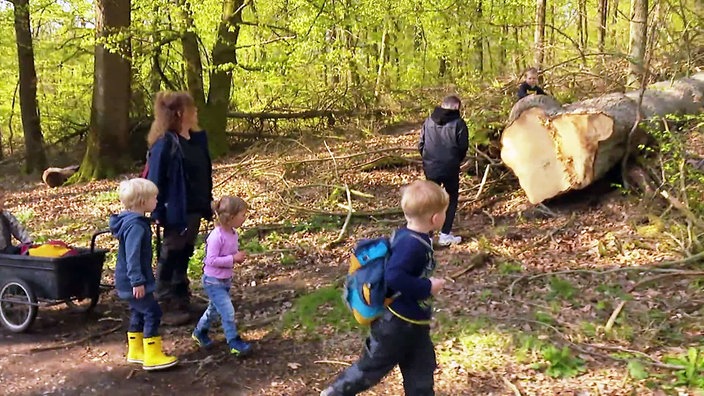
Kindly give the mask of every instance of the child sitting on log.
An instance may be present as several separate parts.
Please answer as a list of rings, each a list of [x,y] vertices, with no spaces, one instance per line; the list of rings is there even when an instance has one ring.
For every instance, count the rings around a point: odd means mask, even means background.
[[[545,91],[538,85],[538,71],[535,67],[531,67],[526,70],[524,74],[524,82],[519,86],[517,94],[519,100],[527,96],[532,94],[539,95],[546,95]]]
[[[0,188],[0,253],[11,254],[19,254],[21,250],[20,246],[14,246],[12,243],[12,237],[16,238],[22,245],[29,245],[32,243],[32,239],[25,228],[14,215],[4,208],[6,193],[4,189]]]

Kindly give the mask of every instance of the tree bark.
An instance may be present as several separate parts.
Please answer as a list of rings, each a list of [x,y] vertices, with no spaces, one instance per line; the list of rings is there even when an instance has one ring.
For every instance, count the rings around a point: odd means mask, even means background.
[[[25,152],[25,160],[24,171],[28,173],[41,172],[46,166],[46,159],[37,98],[37,78],[34,60],[33,41],[31,33],[30,20],[29,0],[14,0],[14,23],[18,55],[19,77],[19,90],[21,115],[24,134]]]
[[[501,155],[504,162],[517,176],[531,203],[538,203],[568,191],[582,189],[601,177],[621,160],[630,150],[627,146],[629,134],[638,120],[638,99],[640,92],[630,92],[625,94],[615,93],[563,106],[550,97],[531,95],[516,103],[510,115],[508,125],[503,134]],[[641,112],[645,121],[653,121],[668,114],[693,114],[699,112],[704,104],[704,72],[672,83],[664,82],[651,85],[644,92]],[[650,127],[662,127],[663,122],[652,122]],[[644,130],[637,128],[636,133],[645,134]],[[636,145],[636,141],[631,141],[632,147]]]
[[[179,0],[179,6],[185,26],[181,39],[183,54],[183,58],[186,69],[186,80],[188,92],[192,95],[197,106],[200,110],[204,110],[205,104],[205,93],[203,83],[203,68],[198,43],[198,38],[195,32],[195,27],[189,1],[185,0]]]
[[[545,31],[546,9],[546,0],[536,0],[536,18],[534,38],[534,44],[535,48],[534,57],[534,65],[538,70],[542,69],[545,53]]]
[[[212,53],[212,71],[209,77],[209,84],[207,96],[204,91],[202,64],[198,47],[197,37],[194,32],[193,20],[190,16],[190,8],[187,0],[181,0],[184,16],[186,31],[182,39],[184,61],[187,65],[187,80],[188,90],[193,96],[199,109],[200,123],[208,131],[211,156],[215,157],[225,154],[228,150],[226,135],[227,120],[232,82],[232,69],[237,66],[236,48],[242,16],[242,10],[246,5],[244,0],[227,0],[223,2],[223,11]]]
[[[606,33],[607,29],[608,4],[608,0],[599,0],[599,8],[598,6],[599,14],[598,39],[598,46],[599,52],[604,52],[605,48]]]
[[[644,62],[647,39],[648,0],[631,0],[631,10],[629,47],[630,59],[629,70],[630,72],[628,82],[629,86],[634,86],[640,80],[644,70]]]
[[[112,38],[129,27],[131,14],[131,0],[98,0],[96,4],[96,32],[98,41],[95,48],[94,78],[90,128],[88,133],[86,153],[81,164],[79,172],[74,176],[73,181],[85,181],[113,177],[125,169],[129,163],[129,111],[131,88],[131,68],[129,59],[131,48],[129,36],[113,44],[106,44]]]

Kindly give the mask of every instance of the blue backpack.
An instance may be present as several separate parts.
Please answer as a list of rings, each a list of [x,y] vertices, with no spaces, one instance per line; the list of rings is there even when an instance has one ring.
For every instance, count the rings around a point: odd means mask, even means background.
[[[392,253],[393,248],[398,241],[407,236],[414,237],[430,248],[427,242],[415,234],[410,232],[393,233],[390,238],[386,237],[371,239],[364,239],[358,242],[351,255],[349,268],[343,291],[343,299],[359,324],[368,325],[384,313],[385,308],[401,293],[396,293],[391,296],[387,296],[388,292],[384,276],[386,265]]]

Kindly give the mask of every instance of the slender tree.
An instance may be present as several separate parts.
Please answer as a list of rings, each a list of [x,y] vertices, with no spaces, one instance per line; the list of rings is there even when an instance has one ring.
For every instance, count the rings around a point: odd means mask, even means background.
[[[14,10],[14,23],[18,56],[19,76],[19,92],[22,123],[24,132],[25,154],[24,172],[28,173],[41,172],[46,168],[46,158],[43,137],[41,129],[39,108],[37,98],[37,76],[35,66],[33,43],[30,22],[29,0],[13,0]]]
[[[119,34],[130,26],[131,8],[131,0],[99,0],[95,3],[96,9],[96,28],[97,41],[94,51],[94,78],[90,126],[88,135],[86,152],[79,171],[74,177],[73,181],[85,181],[115,176],[126,168],[129,157],[129,114],[131,73],[130,68],[130,42],[128,36]]]
[[[536,0],[536,17],[534,39],[535,52],[534,53],[534,67],[541,69],[544,61],[545,51],[545,32],[546,10],[546,0]]]
[[[628,84],[633,85],[638,82],[643,73],[644,61],[646,47],[647,37],[648,0],[631,0],[630,38],[629,43],[630,62]]]
[[[599,14],[598,37],[598,48],[600,52],[604,52],[607,28],[608,12],[608,0],[599,0]]]

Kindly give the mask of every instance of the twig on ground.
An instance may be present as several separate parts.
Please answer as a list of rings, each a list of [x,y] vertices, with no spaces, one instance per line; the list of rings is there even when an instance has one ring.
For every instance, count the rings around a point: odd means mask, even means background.
[[[475,201],[478,200],[482,192],[486,182],[491,166],[491,164],[487,165],[487,166],[480,184],[479,189],[476,194],[474,198]]]
[[[543,277],[564,274],[577,274],[604,275],[612,273],[629,271],[674,274],[693,273],[681,270],[666,268],[676,265],[683,264],[687,264],[698,261],[704,258],[704,251],[703,251],[689,257],[682,259],[650,264],[649,266],[619,267],[600,271],[581,269],[555,271],[526,275],[520,277],[513,281],[509,289],[509,296],[512,297],[515,286],[522,281],[531,281]]]
[[[90,340],[94,338],[98,338],[112,333],[117,331],[122,328],[122,324],[120,324],[103,332],[91,334],[74,341],[66,342],[52,346],[32,348],[29,352],[40,352],[52,350],[60,349],[80,344],[86,341]]]
[[[351,364],[346,362],[331,360],[318,360],[313,363],[318,364],[333,364],[346,366],[350,366]]]
[[[619,314],[622,310],[626,303],[626,300],[622,300],[610,316],[604,328],[605,331],[608,332],[611,330],[615,322],[615,321]]]
[[[451,274],[449,278],[454,281],[459,277],[469,272],[480,265],[484,264],[490,257],[489,253],[483,252],[479,252],[471,257],[469,260],[469,265],[461,270]]]
[[[330,242],[324,246],[324,249],[329,249],[343,241],[352,216],[354,210],[353,209],[350,190],[348,185],[345,181],[344,186],[346,191],[347,203],[347,215],[344,223],[336,239]],[[331,150],[326,141],[323,141],[324,144],[333,161],[335,174],[337,179],[341,181],[338,169],[338,165],[335,157]]]
[[[518,387],[511,382],[504,376],[502,376],[502,379],[505,385],[513,392],[514,396],[523,396],[518,388]]]
[[[126,377],[125,379],[129,379],[133,377],[137,372],[137,370],[136,369],[132,369]]]

